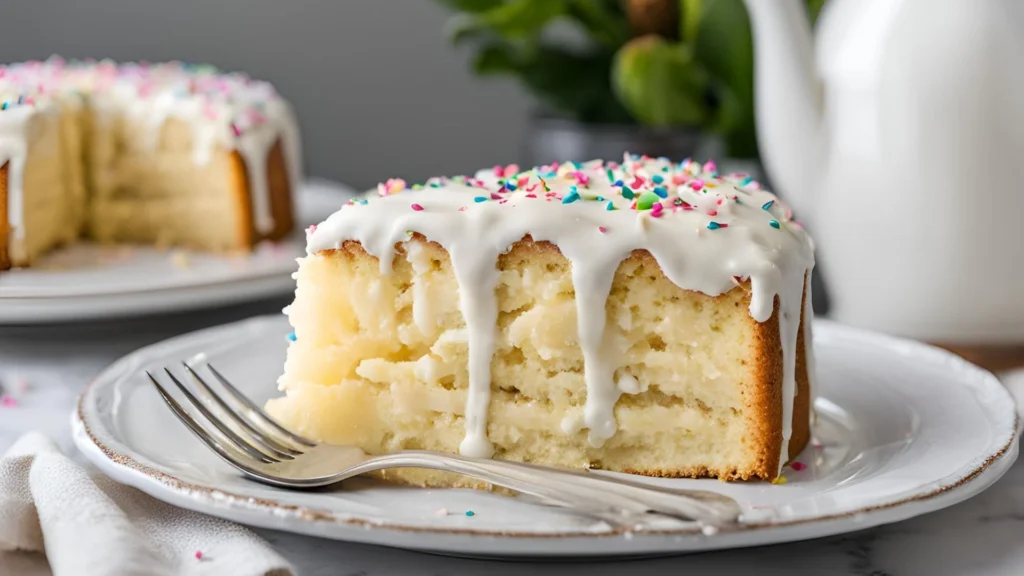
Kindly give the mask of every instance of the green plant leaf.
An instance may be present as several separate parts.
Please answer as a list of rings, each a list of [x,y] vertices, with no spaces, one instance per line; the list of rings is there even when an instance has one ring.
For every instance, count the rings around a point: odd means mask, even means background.
[[[569,0],[566,5],[568,15],[580,23],[595,41],[611,49],[616,49],[628,40],[630,36],[630,32],[620,0]]]
[[[545,26],[556,18],[566,13],[566,4],[564,0],[511,0],[483,13],[479,17],[483,25],[494,30],[498,34],[507,38],[520,38],[538,35]]]
[[[699,126],[704,124],[709,115],[706,102],[708,77],[703,68],[694,60],[692,52],[685,44],[669,42],[655,35],[649,35],[629,41],[617,54],[612,69],[612,81],[615,92],[626,108],[640,123],[651,126]]]
[[[697,36],[703,11],[702,6],[704,0],[678,0],[680,21],[679,30],[679,37],[685,42],[691,45]]]

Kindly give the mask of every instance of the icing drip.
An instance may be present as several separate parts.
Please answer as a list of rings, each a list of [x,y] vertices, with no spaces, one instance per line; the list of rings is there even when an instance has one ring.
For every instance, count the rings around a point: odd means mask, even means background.
[[[626,372],[615,378],[627,359],[606,342],[606,303],[618,265],[636,250],[645,250],[655,258],[665,275],[680,287],[714,296],[731,290],[739,280],[751,280],[750,314],[758,323],[770,320],[778,297],[780,334],[783,351],[783,462],[787,459],[795,392],[795,355],[805,276],[813,265],[813,246],[808,236],[779,201],[744,175],[719,176],[712,163],[681,162],[627,155],[622,164],[600,162],[554,164],[523,172],[514,166],[479,172],[475,177],[438,178],[410,188],[401,180],[390,180],[378,187],[378,198],[354,200],[308,234],[307,253],[339,248],[345,240],[358,240],[366,251],[379,259],[382,274],[389,274],[397,245],[409,241],[409,232],[418,233],[447,249],[458,284],[460,305],[469,337],[469,390],[465,411],[466,434],[459,451],[471,456],[489,456],[494,452],[486,431],[491,387],[490,364],[496,341],[498,257],[525,236],[555,244],[571,265],[577,313],[578,340],[583,356],[587,396],[582,415],[568,415],[561,425],[566,434],[587,427],[589,442],[598,447],[617,431],[614,408],[622,392],[633,393],[641,387]]]
[[[813,424],[817,422],[817,415],[815,411],[814,404],[816,397],[816,389],[815,385],[816,371],[816,367],[813,342],[813,321],[814,315],[812,303],[812,278],[811,274],[813,267],[807,272],[805,301],[804,310],[804,343],[805,363],[808,381],[809,401],[810,410]]]
[[[21,172],[27,150],[26,124],[36,113],[55,112],[70,102],[87,102],[98,123],[104,123],[119,115],[129,117],[146,130],[142,140],[155,149],[165,122],[172,118],[189,124],[193,135],[193,160],[200,165],[209,162],[217,149],[236,150],[244,160],[252,203],[255,229],[263,235],[274,228],[267,171],[267,156],[276,142],[281,142],[292,190],[296,190],[301,177],[300,146],[296,123],[291,108],[268,84],[237,73],[222,73],[208,65],[191,65],[178,62],[151,65],[144,63],[115,64],[109,61],[66,62],[56,56],[44,62],[29,62],[0,66],[0,166],[9,161],[9,219],[16,239],[23,238]]]

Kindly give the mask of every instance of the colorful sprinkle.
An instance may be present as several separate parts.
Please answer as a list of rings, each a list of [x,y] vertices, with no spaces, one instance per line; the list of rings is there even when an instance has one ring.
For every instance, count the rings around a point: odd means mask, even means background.
[[[780,476],[770,481],[774,485],[783,485],[787,483],[788,481],[786,477],[784,476]]]
[[[664,182],[664,178],[660,175],[655,174],[657,175],[652,176],[651,179],[653,183],[657,184],[661,184]]]
[[[661,198],[667,198],[668,194],[667,189],[661,186],[658,186],[653,189],[654,193]]]
[[[295,331],[291,332],[287,335],[287,339],[288,341],[293,342],[297,341],[297,336],[295,332],[293,332]]]
[[[571,187],[570,192],[564,196],[561,203],[564,204],[569,204],[574,202],[580,200],[580,196],[576,190],[575,187]]]
[[[659,197],[652,192],[643,192],[637,200],[637,210],[650,210],[654,204],[659,202]]]
[[[479,203],[485,202],[489,199],[488,198],[483,196],[476,196],[478,197],[474,197],[474,202]]]
[[[598,231],[602,234],[606,234],[608,231],[607,227],[603,226],[599,226],[598,229]]]
[[[774,200],[770,200],[761,206],[762,210],[768,210],[773,206],[774,202]]]
[[[415,203],[411,205],[412,210],[417,211],[423,211],[424,209],[422,205]]]
[[[711,230],[716,230],[726,228],[729,226],[725,223],[719,223],[715,221],[708,222],[707,228]]]
[[[475,516],[475,512],[471,510],[467,510],[465,513],[465,516],[470,517],[471,517]]]
[[[12,396],[5,395],[0,397],[0,406],[7,407],[18,407],[18,401]]]
[[[776,220],[770,220],[769,223],[770,226],[776,229],[780,229],[780,223]]]
[[[807,465],[803,463],[798,461],[795,461],[790,464],[791,468],[795,471],[799,472],[805,470],[807,467]]]
[[[194,555],[194,557],[198,560],[203,560],[204,556],[204,553],[203,555],[202,551],[197,550]]]
[[[608,201],[605,207],[606,211],[613,211],[617,209],[612,201]]]

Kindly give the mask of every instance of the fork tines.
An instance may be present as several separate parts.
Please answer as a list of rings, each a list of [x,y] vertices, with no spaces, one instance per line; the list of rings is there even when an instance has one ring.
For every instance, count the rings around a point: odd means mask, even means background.
[[[237,465],[245,466],[247,459],[264,464],[272,464],[291,460],[310,448],[315,447],[316,443],[285,429],[243,394],[212,366],[207,364],[209,370],[219,384],[220,393],[212,386],[194,369],[183,361],[182,365],[202,400],[168,368],[164,368],[165,373],[188,401],[209,425],[204,425],[178,402],[151,372],[145,371],[162,398],[178,418],[205,444],[223,458]]]

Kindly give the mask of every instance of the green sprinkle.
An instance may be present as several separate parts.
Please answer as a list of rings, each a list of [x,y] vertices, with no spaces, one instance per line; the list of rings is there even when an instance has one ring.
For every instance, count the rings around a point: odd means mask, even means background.
[[[406,235],[410,237],[414,235],[414,232],[411,230],[406,230]]]
[[[651,192],[643,192],[637,200],[637,210],[649,210],[656,203],[660,200],[659,196]]]
[[[411,187],[412,190],[420,190],[424,188],[423,184],[413,184]]]
[[[776,220],[770,220],[769,222],[770,226],[776,229],[780,229],[780,223]]]
[[[773,206],[774,202],[773,200],[769,200],[769,201],[762,205],[762,209],[767,211],[768,210]]]
[[[627,199],[632,199],[635,197],[635,193],[629,188],[624,186],[623,188],[622,186],[622,196]]]
[[[606,169],[606,173],[609,183],[613,183],[613,186],[615,181],[615,180],[613,172],[611,169]]]
[[[436,182],[432,182],[427,185],[431,188],[438,188],[442,185],[440,183]]]

